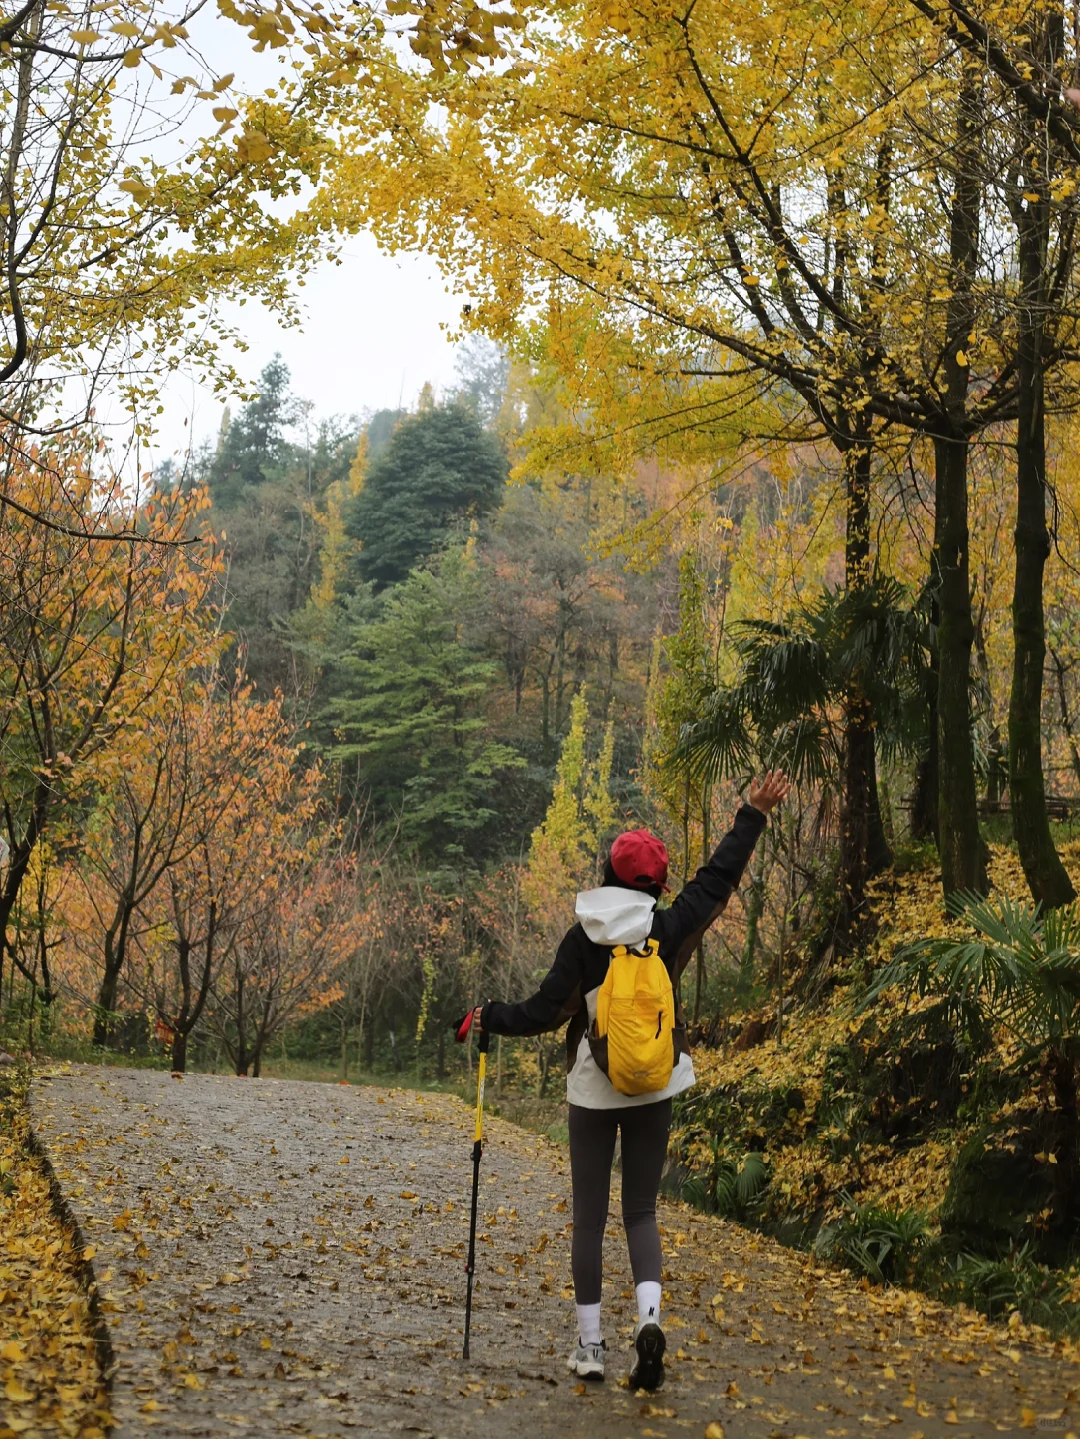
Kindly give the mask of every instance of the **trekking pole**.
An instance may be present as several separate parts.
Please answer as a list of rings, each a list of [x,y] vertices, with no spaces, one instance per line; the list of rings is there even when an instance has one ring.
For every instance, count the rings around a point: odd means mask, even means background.
[[[489,1033],[485,1030],[481,1030],[478,1047],[479,1052],[477,1098],[476,1102],[474,1143],[472,1152],[473,1170],[468,1257],[466,1265],[467,1283],[463,1352],[463,1359],[468,1360],[470,1356],[470,1335],[473,1286],[475,1270],[475,1254],[480,1164],[483,1146],[483,1110]],[[458,1028],[457,1037],[459,1041],[464,1042],[472,1022],[473,1014],[471,1011]]]

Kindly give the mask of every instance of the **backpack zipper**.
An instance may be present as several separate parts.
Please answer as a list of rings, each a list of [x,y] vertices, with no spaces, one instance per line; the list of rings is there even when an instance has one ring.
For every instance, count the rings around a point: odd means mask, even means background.
[[[663,1014],[662,1010],[658,1014],[658,1025],[655,1038],[659,1038],[662,1030],[662,1020]]]

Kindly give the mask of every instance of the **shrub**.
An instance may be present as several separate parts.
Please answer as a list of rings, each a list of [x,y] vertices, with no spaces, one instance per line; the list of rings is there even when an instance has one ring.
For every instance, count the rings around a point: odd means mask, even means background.
[[[1002,1318],[1017,1309],[1025,1320],[1058,1330],[1071,1319],[1075,1321],[1075,1308],[1064,1304],[1068,1288],[1062,1277],[1034,1260],[1029,1243],[1024,1243],[998,1259],[966,1253],[958,1259],[949,1287],[957,1292],[955,1296],[965,1300],[992,1318]]]
[[[684,1182],[680,1196],[695,1207],[720,1217],[743,1220],[756,1216],[761,1207],[769,1178],[768,1166],[764,1154],[753,1152],[746,1154],[741,1161],[721,1152],[715,1138],[711,1143],[713,1155],[708,1176],[696,1175]]]
[[[840,1196],[847,1213],[842,1218],[821,1228],[815,1242],[815,1253],[842,1263],[847,1267],[879,1284],[909,1280],[929,1239],[927,1218],[923,1212],[915,1209],[898,1209],[872,1202],[860,1205],[846,1192]]]

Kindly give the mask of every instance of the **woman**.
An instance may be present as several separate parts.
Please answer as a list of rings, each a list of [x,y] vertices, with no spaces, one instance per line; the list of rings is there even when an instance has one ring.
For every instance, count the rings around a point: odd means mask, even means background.
[[[602,1247],[616,1134],[622,1132],[622,1209],[638,1308],[630,1386],[653,1391],[662,1382],[665,1339],[660,1323],[662,1254],[655,1209],[671,1121],[673,1097],[695,1083],[682,1008],[675,1007],[669,1080],[660,1089],[643,1093],[619,1092],[605,1070],[605,1049],[597,1034],[598,999],[615,954],[640,953],[652,940],[674,989],[688,960],[738,884],[771,810],[784,799],[791,787],[783,773],[770,771],[758,785],[752,785],[731,829],[708,861],[666,909],[655,908],[667,881],[668,856],[664,844],[645,829],[624,833],[615,840],[605,865],[602,887],[577,895],[577,921],[560,944],[554,963],[534,997],[515,1004],[490,1001],[474,1009],[474,1022],[495,1035],[526,1036],[553,1031],[569,1020],[567,1051],[570,1156],[573,1194],[572,1265],[579,1339],[566,1363],[582,1378],[603,1380],[606,1350],[601,1330]]]

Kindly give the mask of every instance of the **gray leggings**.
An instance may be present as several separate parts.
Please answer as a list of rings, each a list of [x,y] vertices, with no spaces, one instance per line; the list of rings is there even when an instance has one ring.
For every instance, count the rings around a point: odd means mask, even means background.
[[[573,1197],[572,1271],[577,1304],[598,1304],[602,1298],[602,1246],[608,1211],[611,1171],[617,1130],[621,1130],[622,1212],[634,1282],[661,1281],[662,1253],[656,1220],[656,1202],[668,1140],[672,1111],[671,1098],[638,1106],[614,1109],[593,1109],[569,1105],[569,1134]]]

